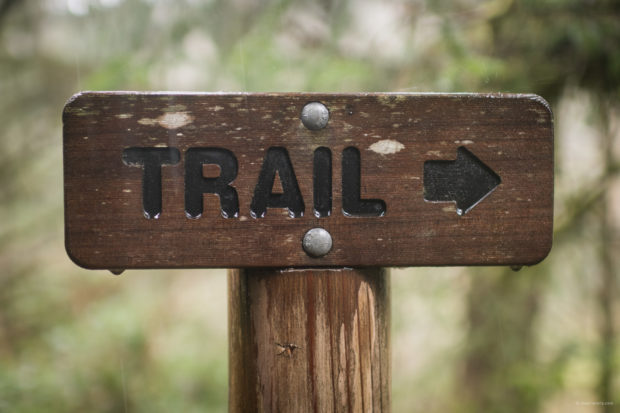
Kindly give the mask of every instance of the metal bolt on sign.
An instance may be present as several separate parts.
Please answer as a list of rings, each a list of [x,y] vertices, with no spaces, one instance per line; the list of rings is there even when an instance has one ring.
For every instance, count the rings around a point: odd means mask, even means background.
[[[322,129],[326,127],[329,120],[329,112],[326,106],[319,102],[310,102],[303,107],[301,114],[301,120],[305,127],[311,130],[318,130]]]
[[[332,249],[332,238],[329,232],[322,228],[313,228],[306,232],[303,239],[302,244],[304,250],[309,256],[316,257],[321,257],[326,255]]]

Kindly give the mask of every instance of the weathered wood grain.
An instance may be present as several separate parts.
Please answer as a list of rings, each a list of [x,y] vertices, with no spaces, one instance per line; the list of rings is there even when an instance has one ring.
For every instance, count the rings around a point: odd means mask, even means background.
[[[388,412],[390,404],[391,366],[390,353],[390,297],[389,274],[383,269],[369,268],[364,270],[354,269],[322,270],[286,270],[264,269],[229,270],[229,409],[230,413],[245,412]]]
[[[80,266],[95,268],[355,266],[375,266],[533,264],[544,258],[551,247],[553,208],[553,120],[548,106],[540,97],[528,95],[359,94],[353,95],[313,94],[185,94],[114,92],[77,94],[64,108],[64,158],[66,247],[69,254]],[[199,219],[188,219],[184,213],[185,157],[191,147],[215,147],[230,150],[238,161],[238,173],[232,184],[239,196],[239,215],[235,218],[222,218],[218,195],[204,194],[204,212]],[[466,214],[458,216],[454,203],[425,201],[424,166],[426,161],[455,160],[459,148],[466,148],[501,178],[501,185]],[[264,218],[251,218],[250,206],[266,151],[273,146],[287,149],[305,206],[304,216],[291,218],[285,209],[269,208]],[[142,169],[122,162],[122,151],[131,147],[173,147],[179,150],[180,163],[162,166],[162,213],[158,219],[145,219],[142,209]],[[361,197],[384,200],[387,212],[381,217],[347,217],[342,212],[342,153],[348,146],[358,148],[361,161]],[[331,216],[318,218],[313,215],[313,152],[320,147],[330,148],[332,156],[333,200]],[[333,235],[333,249],[325,257],[310,258],[300,246],[304,233],[314,227],[323,227]],[[318,100],[328,107],[330,115],[328,126],[320,130],[307,130],[299,119],[304,104]],[[204,166],[206,176],[215,176],[218,170]]]

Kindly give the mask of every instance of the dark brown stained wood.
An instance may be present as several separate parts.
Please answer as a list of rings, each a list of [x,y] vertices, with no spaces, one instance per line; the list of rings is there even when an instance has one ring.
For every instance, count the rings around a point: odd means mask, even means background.
[[[366,94],[346,95],[324,94],[184,94],[113,92],[91,92],[75,95],[63,110],[66,244],[68,253],[77,264],[92,268],[228,267],[478,265],[531,265],[543,259],[551,248],[553,208],[553,119],[546,101],[535,95]],[[239,217],[222,218],[218,195],[204,194],[204,211],[200,219],[188,219],[185,214],[185,161],[189,147],[215,147],[232,151],[238,162],[238,173],[232,184],[239,196]],[[440,177],[426,195],[440,196],[444,186],[451,185],[461,172],[442,173],[440,161],[454,161],[458,154],[472,154],[502,180],[495,190],[463,215],[457,214],[454,202],[428,202],[425,197],[425,165],[435,165]],[[302,217],[290,218],[286,209],[269,208],[264,218],[251,218],[250,206],[265,155],[270,147],[286,148],[306,207]],[[158,219],[145,219],[142,206],[142,168],[123,163],[123,150],[133,147],[176,147],[181,162],[162,166],[162,212]],[[348,217],[343,214],[341,178],[343,149],[354,146],[359,151],[361,164],[361,198],[384,200],[387,212],[381,217]],[[313,215],[313,153],[320,146],[331,150],[333,199],[331,216],[318,218]],[[313,227],[322,227],[331,233],[334,248],[322,258],[310,258],[300,246],[304,234]],[[304,104],[318,100],[328,107],[330,115],[328,126],[320,130],[308,130],[299,119]],[[204,167],[206,177],[217,175],[218,167]]]
[[[390,338],[390,298],[389,275],[385,269],[369,268],[365,269],[311,270],[288,270],[262,269],[229,270],[229,409],[230,413],[245,412],[388,412],[390,404],[391,369]]]

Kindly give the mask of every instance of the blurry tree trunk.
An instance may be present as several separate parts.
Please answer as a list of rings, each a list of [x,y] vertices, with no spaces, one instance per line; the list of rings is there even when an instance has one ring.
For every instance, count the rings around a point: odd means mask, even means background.
[[[0,21],[7,15],[12,6],[17,3],[17,0],[0,0]]]
[[[371,268],[367,269],[315,269],[293,270],[263,269],[229,270],[229,412],[389,412],[390,394],[390,306],[389,275],[385,269]]]
[[[547,279],[535,269],[524,270],[517,273],[507,268],[477,268],[472,271],[472,284],[467,298],[469,327],[464,359],[465,368],[462,387],[465,411],[472,412],[536,412],[540,405],[540,387],[535,376],[532,372],[537,371],[535,356],[535,333],[534,328],[542,292]]]
[[[606,403],[613,402],[614,354],[615,339],[614,322],[614,298],[617,290],[613,258],[614,242],[612,223],[609,218],[609,212],[610,198],[608,193],[602,198],[600,214],[601,249],[601,279],[599,297],[601,317],[600,326],[601,346],[600,355],[600,374],[597,392],[598,401],[605,403],[600,407],[602,412],[610,412],[616,407]],[[603,130],[603,143],[602,148],[604,152],[605,166],[605,175],[614,174],[613,134],[610,128],[609,116],[610,108],[603,102],[599,106],[599,113]]]

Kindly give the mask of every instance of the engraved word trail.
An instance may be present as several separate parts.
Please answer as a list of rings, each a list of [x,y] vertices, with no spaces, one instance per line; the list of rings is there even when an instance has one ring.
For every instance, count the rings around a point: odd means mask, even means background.
[[[225,148],[206,147],[204,148],[189,148],[185,155],[185,213],[188,218],[199,219],[203,212],[203,194],[218,194],[220,202],[221,213],[224,218],[239,217],[239,202],[237,190],[232,185],[238,173],[238,161],[233,152]],[[249,212],[253,218],[264,218],[268,208],[287,208],[291,218],[304,216],[305,204],[287,150],[282,147],[271,147],[267,150],[253,195]],[[162,189],[161,168],[165,165],[176,165],[181,159],[179,149],[170,147],[134,147],[123,150],[122,159],[126,165],[142,167],[144,171],[142,181],[142,201],[144,217],[158,219],[162,211]],[[383,216],[386,211],[385,201],[378,199],[362,199],[360,195],[360,152],[356,147],[346,147],[342,153],[342,213],[347,216]],[[319,147],[314,151],[313,164],[314,215],[318,218],[330,216],[332,209],[332,160],[331,151],[325,147]],[[218,177],[204,177],[203,172],[203,165],[217,165],[220,171]],[[280,180],[283,193],[274,193],[273,189],[276,173]]]

